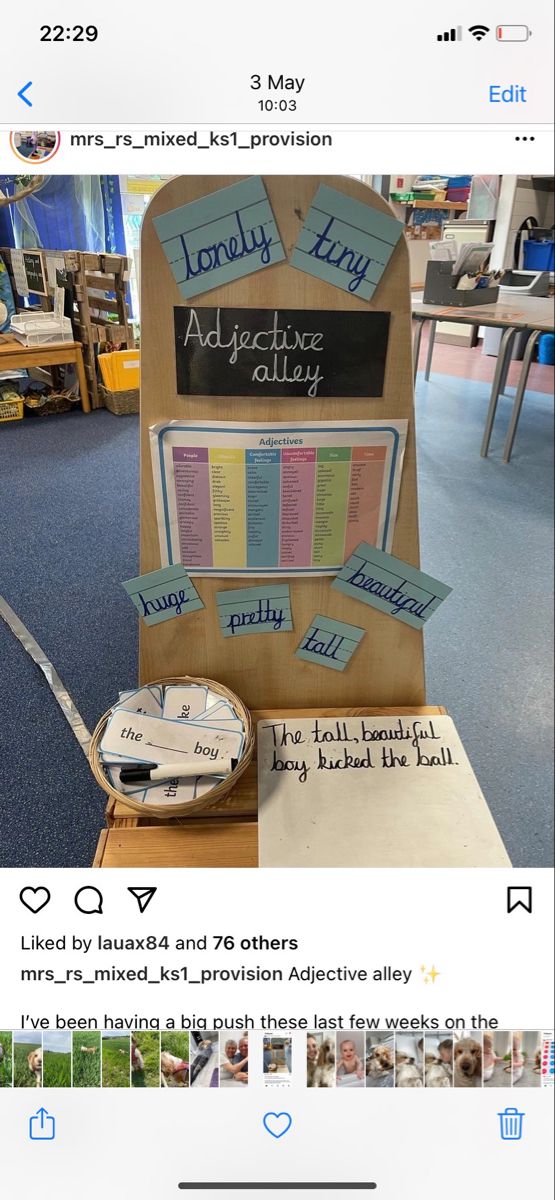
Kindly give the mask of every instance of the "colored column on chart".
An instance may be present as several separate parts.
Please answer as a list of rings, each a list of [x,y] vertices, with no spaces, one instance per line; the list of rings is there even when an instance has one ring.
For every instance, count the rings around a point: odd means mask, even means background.
[[[246,450],[246,508],[247,530],[247,566],[254,568],[277,567],[279,563],[280,485],[280,450],[262,449]]]
[[[281,507],[280,550],[279,565],[284,568],[305,567],[310,566],[312,557],[314,498],[316,463],[316,450],[312,448],[301,448],[297,449],[284,449],[281,454]]]
[[[380,510],[387,450],[385,446],[358,446],[353,448],[352,455],[344,555],[345,561],[362,541],[367,541],[372,545],[377,545],[378,539]]]
[[[210,489],[208,459],[208,449],[200,447],[173,447],[174,476],[181,563],[187,568],[212,566],[212,542],[210,508]]]
[[[227,569],[246,567],[246,510],[245,449],[209,448],[210,485],[213,547],[213,567]]]
[[[351,447],[327,448],[318,448],[317,455],[312,562],[314,567],[333,567],[343,563],[351,465]]]

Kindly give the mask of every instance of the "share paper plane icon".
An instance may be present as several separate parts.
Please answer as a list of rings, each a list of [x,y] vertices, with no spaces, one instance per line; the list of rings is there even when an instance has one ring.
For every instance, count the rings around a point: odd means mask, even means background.
[[[157,887],[128,887],[128,891],[134,896],[137,901],[139,908],[141,914],[144,913],[157,891]]]

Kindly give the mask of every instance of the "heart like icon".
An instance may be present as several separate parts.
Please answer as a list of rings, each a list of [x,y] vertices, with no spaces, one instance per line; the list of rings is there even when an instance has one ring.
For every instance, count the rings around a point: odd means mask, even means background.
[[[32,912],[36,914],[50,902],[51,894],[47,888],[43,887],[34,888],[32,887],[27,887],[21,890],[19,898],[22,904]]]
[[[274,1138],[279,1139],[288,1132],[292,1125],[292,1118],[290,1114],[286,1112],[267,1112],[263,1118],[263,1124],[267,1132]]]

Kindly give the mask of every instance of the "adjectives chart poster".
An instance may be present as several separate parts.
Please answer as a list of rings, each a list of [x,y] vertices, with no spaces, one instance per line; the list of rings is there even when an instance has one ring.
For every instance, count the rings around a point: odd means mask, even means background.
[[[181,563],[193,575],[242,577],[323,575],[336,573],[361,540],[388,551],[393,537],[408,421],[357,421],[260,424],[221,422],[164,422],[150,428],[151,449],[162,565]]]

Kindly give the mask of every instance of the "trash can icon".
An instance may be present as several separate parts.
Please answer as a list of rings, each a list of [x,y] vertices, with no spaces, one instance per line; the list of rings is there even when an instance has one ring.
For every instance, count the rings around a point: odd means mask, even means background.
[[[522,1128],[524,1113],[519,1112],[515,1107],[507,1107],[504,1111],[498,1114],[500,1121],[500,1134],[502,1140],[520,1140],[522,1137]]]

